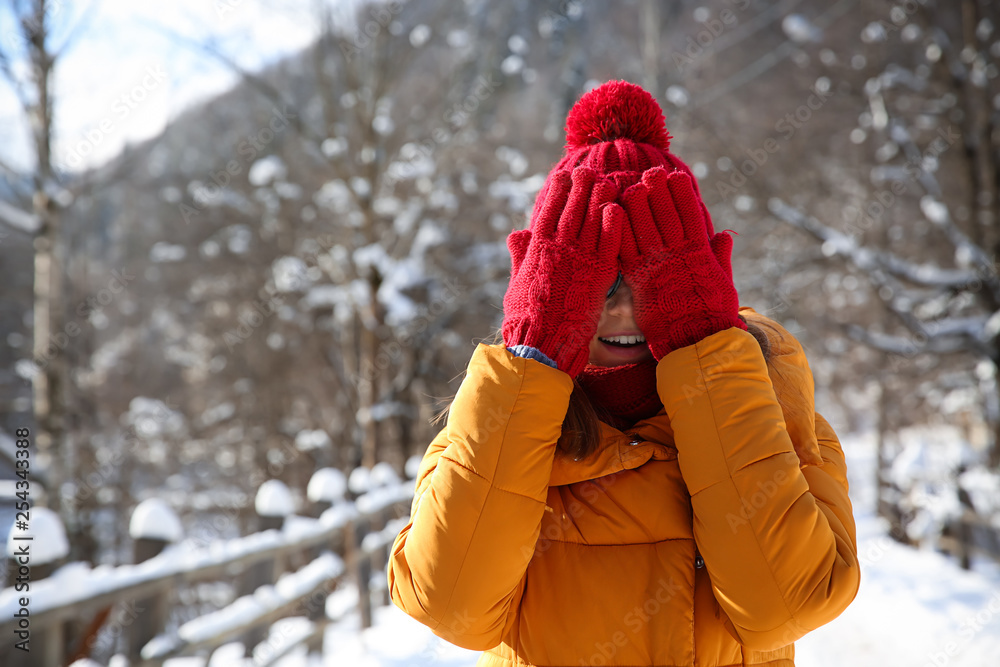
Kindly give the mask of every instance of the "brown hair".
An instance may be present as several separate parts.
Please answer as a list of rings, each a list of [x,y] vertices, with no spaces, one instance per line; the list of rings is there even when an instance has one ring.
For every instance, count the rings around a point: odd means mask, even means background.
[[[557,453],[581,461],[597,452],[601,446],[601,422],[596,409],[580,385],[574,381],[574,387],[570,400],[566,416],[563,422],[561,435],[557,443]],[[738,316],[747,326],[747,330],[756,339],[766,361],[770,358],[771,347],[766,334],[760,327],[747,322],[743,315]]]

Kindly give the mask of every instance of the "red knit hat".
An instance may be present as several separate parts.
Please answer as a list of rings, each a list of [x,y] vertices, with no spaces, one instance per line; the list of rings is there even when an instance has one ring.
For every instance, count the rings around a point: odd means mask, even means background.
[[[696,180],[689,167],[668,150],[671,137],[667,131],[662,109],[650,94],[638,85],[624,81],[608,81],[583,95],[568,113],[565,130],[567,139],[564,157],[556,164],[542,188],[536,201],[535,217],[551,179],[551,173],[558,170],[570,170],[579,165],[586,166],[614,181],[622,192],[640,180],[643,171],[656,166],[663,166],[669,171],[679,170],[691,175],[700,204],[704,208]],[[710,236],[715,235],[706,209],[704,210]]]

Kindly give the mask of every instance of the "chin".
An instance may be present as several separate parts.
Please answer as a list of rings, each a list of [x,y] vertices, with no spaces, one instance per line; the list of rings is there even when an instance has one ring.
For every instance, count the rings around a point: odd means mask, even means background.
[[[652,358],[652,354],[646,346],[641,349],[631,349],[599,350],[597,354],[591,354],[588,362],[592,365],[604,367],[614,367],[642,362]]]

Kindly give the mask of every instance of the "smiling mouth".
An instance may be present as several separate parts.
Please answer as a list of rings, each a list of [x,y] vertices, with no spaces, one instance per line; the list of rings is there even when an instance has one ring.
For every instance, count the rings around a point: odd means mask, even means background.
[[[640,335],[630,335],[628,336],[599,337],[599,340],[604,343],[616,347],[627,348],[646,344],[646,339]]]

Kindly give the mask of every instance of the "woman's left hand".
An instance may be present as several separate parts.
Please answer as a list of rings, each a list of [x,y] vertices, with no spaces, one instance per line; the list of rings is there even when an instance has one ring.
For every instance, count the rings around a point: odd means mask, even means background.
[[[623,234],[621,256],[624,277],[632,289],[636,322],[646,338],[654,357],[658,360],[673,350],[690,345],[714,333],[734,326],[746,330],[746,325],[738,316],[738,296],[733,284],[731,264],[732,238],[725,232],[709,237],[710,223],[690,175],[680,171],[669,173],[661,166],[645,171],[641,181],[627,190],[621,200],[632,229]]]

